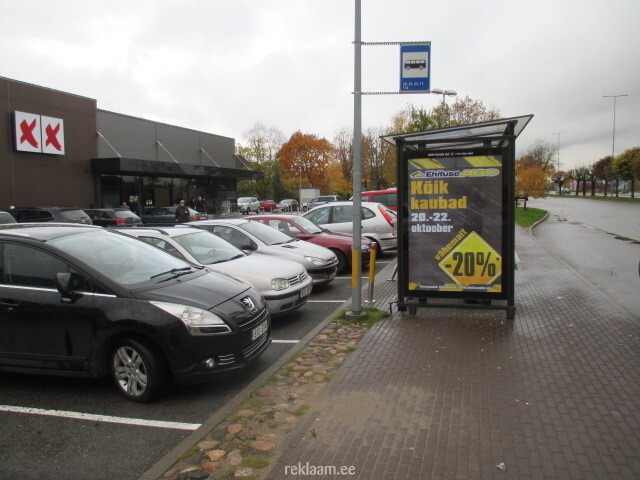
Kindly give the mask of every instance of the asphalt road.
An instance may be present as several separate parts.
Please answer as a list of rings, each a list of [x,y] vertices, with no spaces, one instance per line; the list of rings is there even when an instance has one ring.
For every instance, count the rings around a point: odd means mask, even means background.
[[[585,199],[549,196],[545,199],[533,199],[528,202],[528,206],[547,210],[551,214],[547,220],[534,229],[534,235],[551,253],[563,259],[583,276],[608,294],[632,315],[640,320],[640,278],[638,274],[638,264],[640,260],[640,204],[598,201]]]
[[[351,296],[351,276],[341,275],[326,287],[315,287],[309,302],[291,315],[273,320],[273,344],[251,367],[235,377],[207,384],[175,388],[155,402],[143,405],[131,402],[118,395],[109,378],[94,380],[9,374],[0,374],[0,422],[2,429],[0,440],[0,480],[16,478],[40,480],[58,478],[69,480],[123,480],[136,479],[264,371],[281,356],[287,354],[293,346],[317,325],[334,312]],[[395,254],[379,255],[378,270],[395,260]]]

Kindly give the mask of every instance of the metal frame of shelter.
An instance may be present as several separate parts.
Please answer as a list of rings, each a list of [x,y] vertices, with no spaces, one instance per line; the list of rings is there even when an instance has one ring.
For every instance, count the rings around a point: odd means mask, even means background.
[[[508,319],[515,318],[514,285],[515,251],[515,140],[534,115],[523,116],[426,131],[380,137],[397,148],[398,209],[398,309],[414,315],[419,307],[436,308],[493,309],[505,310]]]

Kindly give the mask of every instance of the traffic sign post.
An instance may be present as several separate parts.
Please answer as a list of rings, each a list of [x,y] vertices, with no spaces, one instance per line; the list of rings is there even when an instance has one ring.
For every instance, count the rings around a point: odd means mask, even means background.
[[[398,217],[398,309],[415,313],[418,307],[504,309],[509,320],[515,317],[514,290],[515,244],[515,139],[533,116],[526,116],[382,138],[397,146],[398,163],[398,200],[400,207]]]

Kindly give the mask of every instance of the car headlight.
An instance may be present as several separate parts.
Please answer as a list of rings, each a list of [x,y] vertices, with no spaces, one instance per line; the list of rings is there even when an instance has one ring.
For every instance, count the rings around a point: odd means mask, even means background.
[[[290,285],[288,280],[284,278],[276,278],[271,280],[271,285],[272,289],[277,291],[279,290],[283,290],[289,288]]]
[[[202,335],[228,333],[232,331],[228,324],[218,316],[206,310],[190,306],[163,302],[150,301],[151,304],[172,315],[180,319],[186,326],[190,334],[195,335]]]
[[[304,255],[304,259],[313,264],[316,265],[320,266],[325,265],[329,263],[329,261],[317,257],[305,256]]]
[[[367,244],[362,244],[361,247],[361,251],[365,253],[369,251],[370,250],[370,246]]]

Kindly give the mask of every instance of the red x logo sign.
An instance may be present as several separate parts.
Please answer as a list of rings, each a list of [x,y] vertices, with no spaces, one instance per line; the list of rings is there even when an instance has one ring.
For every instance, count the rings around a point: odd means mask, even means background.
[[[20,124],[21,133],[20,142],[21,143],[27,142],[28,143],[35,148],[39,147],[38,143],[34,137],[33,132],[36,126],[37,122],[35,118],[30,125],[24,119]]]
[[[62,147],[57,137],[57,135],[60,129],[60,124],[58,123],[54,129],[50,124],[45,128],[45,132],[47,136],[46,143],[45,141],[45,146],[49,146],[49,145],[53,146],[56,150],[61,151]]]

